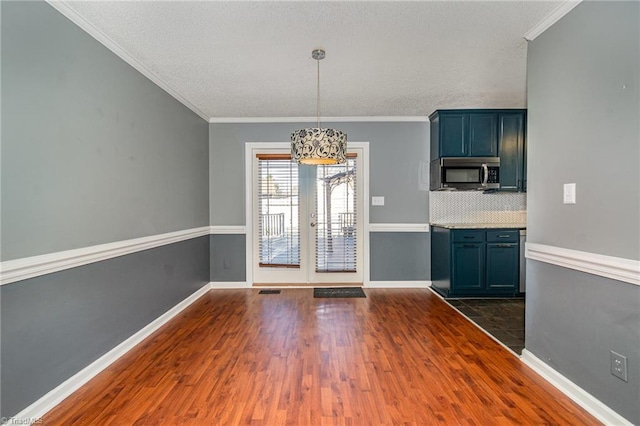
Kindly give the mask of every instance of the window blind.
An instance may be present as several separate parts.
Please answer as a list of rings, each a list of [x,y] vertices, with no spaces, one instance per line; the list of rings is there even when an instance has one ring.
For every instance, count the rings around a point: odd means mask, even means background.
[[[298,165],[290,160],[290,156],[285,154],[258,154],[258,214],[259,266],[264,267],[273,267],[300,268],[300,235]]]
[[[356,154],[348,154],[346,163],[341,165],[331,165],[317,166],[316,175],[316,216],[317,220],[316,233],[316,253],[315,264],[316,272],[356,272],[357,234],[356,185]]]

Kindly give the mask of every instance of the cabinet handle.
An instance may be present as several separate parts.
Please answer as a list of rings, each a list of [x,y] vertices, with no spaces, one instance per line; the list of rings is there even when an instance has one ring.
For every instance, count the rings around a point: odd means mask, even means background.
[[[463,247],[468,248],[474,248],[478,246],[476,245],[468,244],[464,244]]]
[[[472,236],[465,236],[462,238],[467,239],[473,239],[476,237]]]
[[[516,246],[513,244],[498,244],[497,247],[507,248]]]
[[[508,238],[511,236],[509,235],[499,235],[498,238]]]

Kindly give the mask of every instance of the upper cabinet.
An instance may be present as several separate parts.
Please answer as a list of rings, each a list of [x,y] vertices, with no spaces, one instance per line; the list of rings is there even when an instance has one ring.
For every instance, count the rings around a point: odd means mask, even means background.
[[[431,128],[431,159],[443,157],[477,157],[498,156],[497,149],[498,143],[497,130],[498,114],[493,112],[485,112],[481,110],[472,113],[466,110],[440,110],[435,112],[430,116]]]
[[[499,127],[499,137],[498,148],[500,159],[500,189],[502,190],[526,192],[526,142],[525,135],[526,111],[521,110],[514,112],[501,112],[498,119]]]
[[[431,141],[430,152],[432,160],[443,157],[501,157],[500,175],[501,190],[510,191],[526,191],[526,109],[513,109],[503,110],[491,109],[489,110],[438,110],[429,116],[430,124]]]

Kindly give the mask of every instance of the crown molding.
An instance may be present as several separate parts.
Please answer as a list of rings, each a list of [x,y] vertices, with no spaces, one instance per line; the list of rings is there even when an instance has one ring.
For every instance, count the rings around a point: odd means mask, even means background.
[[[317,117],[215,117],[208,120],[210,124],[221,124],[266,123],[313,123],[317,122]],[[322,122],[326,123],[329,122],[429,122],[428,117],[424,116],[354,116],[350,117],[322,117]]]
[[[208,123],[211,117],[197,107],[183,95],[172,87],[160,77],[135,58],[117,43],[87,20],[63,0],[45,0],[46,2],[80,28],[106,47],[116,55],[181,103]]]
[[[619,281],[640,286],[640,261],[609,256],[557,247],[534,243],[526,243],[526,258],[592,274]]]
[[[564,16],[579,4],[583,0],[570,0],[564,2],[541,21],[527,32],[522,37],[528,41],[532,41]]]

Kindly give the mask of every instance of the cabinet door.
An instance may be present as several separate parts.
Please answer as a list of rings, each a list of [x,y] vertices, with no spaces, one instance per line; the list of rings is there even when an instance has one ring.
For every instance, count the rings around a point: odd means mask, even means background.
[[[451,283],[452,291],[458,293],[462,293],[466,290],[477,289],[482,289],[484,285],[484,261],[485,257],[484,253],[485,243],[479,243],[477,244],[455,243],[452,246],[452,276]]]
[[[473,157],[493,157],[498,156],[497,143],[498,139],[497,134],[498,113],[469,113],[469,155]]]
[[[488,290],[512,290],[514,293],[518,287],[519,271],[519,251],[518,244],[509,244],[489,243],[487,246],[486,260],[487,270],[487,276],[486,281]]]
[[[524,139],[524,112],[516,113],[503,113],[499,115],[499,130],[498,145],[500,160],[500,189],[505,190],[520,191],[524,190],[524,156],[525,152]]]
[[[441,114],[439,118],[440,122],[439,126],[440,130],[440,157],[460,157],[469,156],[468,147],[468,114]]]

